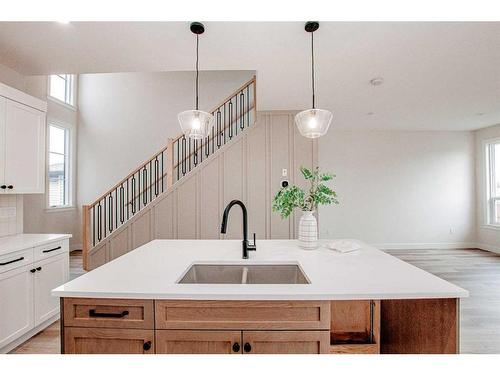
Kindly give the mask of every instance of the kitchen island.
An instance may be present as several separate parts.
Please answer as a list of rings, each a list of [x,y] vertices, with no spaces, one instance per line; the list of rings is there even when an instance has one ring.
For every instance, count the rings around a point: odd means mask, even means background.
[[[295,240],[262,240],[257,242],[257,251],[250,254],[250,259],[241,260],[241,240],[154,240],[121,257],[55,289],[52,294],[61,298],[61,340],[63,353],[387,353],[459,353],[459,299],[468,296],[467,291],[359,241],[362,249],[343,254],[321,247],[314,251],[300,249]],[[199,272],[210,268],[211,277],[222,278],[213,283]],[[266,265],[269,272],[258,274],[259,265]],[[294,278],[291,269],[303,276]]]

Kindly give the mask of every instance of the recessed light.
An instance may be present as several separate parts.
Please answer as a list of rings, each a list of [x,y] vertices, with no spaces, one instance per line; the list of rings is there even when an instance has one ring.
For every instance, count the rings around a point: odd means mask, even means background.
[[[369,81],[372,86],[379,86],[383,84],[384,80],[382,77],[376,77],[374,78]]]
[[[482,116],[486,113],[479,112],[474,115],[478,116]]]
[[[375,114],[374,112],[367,112],[366,114],[367,116],[371,116]]]

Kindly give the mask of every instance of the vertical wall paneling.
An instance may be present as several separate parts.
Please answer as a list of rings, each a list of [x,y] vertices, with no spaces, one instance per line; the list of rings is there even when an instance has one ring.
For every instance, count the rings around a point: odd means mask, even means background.
[[[181,181],[179,186],[177,189],[177,239],[196,239],[197,237],[197,174],[192,174],[192,175],[184,177],[184,181]]]
[[[270,138],[271,174],[270,178],[271,190],[271,200],[281,187],[282,175],[282,171],[285,167],[290,173],[290,166],[289,143],[290,136],[289,125],[289,114],[283,114],[270,115]],[[278,214],[273,212],[271,215],[271,228],[270,239],[285,239],[290,238],[290,219],[283,220]]]
[[[109,242],[110,252],[109,257],[110,255],[110,260],[114,259],[126,253],[130,250],[129,231],[129,227],[125,227],[127,228],[117,230],[117,234],[114,236],[113,240]]]
[[[90,251],[89,269],[97,267],[153,239],[220,239],[220,225],[223,211],[229,200],[238,199],[244,201],[249,212],[249,235],[256,233],[258,239],[294,238],[296,226],[300,217],[299,211],[292,219],[284,220],[277,214],[272,211],[272,199],[281,186],[283,168],[287,168],[289,183],[305,184],[298,169],[301,165],[311,167],[317,165],[317,142],[301,137],[294,124],[294,112],[259,112],[257,123],[217,152],[147,207],[122,227],[110,235],[102,244]],[[236,207],[231,211],[227,235],[223,238],[242,239],[242,217],[240,208]]]
[[[238,199],[244,201],[244,191],[243,187],[245,178],[244,173],[243,152],[244,154],[244,143],[242,137],[229,145],[224,155],[224,208],[232,199]],[[229,219],[227,231],[225,238],[232,239],[238,239],[242,238],[242,218],[241,209],[238,207],[234,207],[229,214]]]
[[[200,238],[207,239],[218,239],[220,231],[220,219],[219,214],[220,210],[219,195],[219,166],[218,159],[215,159],[208,162],[206,165],[202,166],[199,174],[200,178],[200,186],[199,190],[200,198],[200,215],[198,215],[200,219]]]
[[[138,214],[137,219],[133,222],[131,226],[132,232],[132,249],[134,249],[150,241],[151,241],[151,210],[145,210],[142,214]]]
[[[267,198],[266,200],[267,191],[266,187],[267,183],[267,172],[266,168],[267,158],[266,126],[260,126],[247,134],[246,155],[246,162],[247,170],[246,174],[247,182],[247,206],[249,214],[249,234],[256,233],[258,238],[267,238]]]
[[[174,239],[174,220],[173,210],[174,212],[173,200],[174,194],[170,193],[164,198],[159,200],[154,209],[155,215],[155,233],[154,238],[161,239]]]

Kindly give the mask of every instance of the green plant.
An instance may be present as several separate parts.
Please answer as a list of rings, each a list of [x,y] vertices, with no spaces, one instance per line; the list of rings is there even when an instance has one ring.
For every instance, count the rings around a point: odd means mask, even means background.
[[[288,218],[295,208],[299,208],[304,211],[314,211],[319,205],[338,204],[337,195],[335,191],[328,187],[325,183],[333,179],[334,175],[330,173],[320,173],[318,166],[312,170],[301,166],[300,170],[303,176],[311,184],[307,192],[295,185],[286,187],[279,190],[273,200],[272,207],[273,211],[280,213],[281,217]]]

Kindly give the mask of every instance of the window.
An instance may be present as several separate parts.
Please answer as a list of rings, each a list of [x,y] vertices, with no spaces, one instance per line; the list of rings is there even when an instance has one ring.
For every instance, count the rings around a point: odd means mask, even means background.
[[[488,179],[487,184],[488,190],[487,194],[488,204],[488,224],[493,225],[500,225],[500,140],[496,140],[491,142],[487,143],[486,148],[487,172]]]
[[[51,123],[49,123],[48,130],[48,208],[55,208],[68,207],[72,205],[71,198],[71,175],[70,152],[71,130],[72,129]]]
[[[49,76],[48,93],[50,97],[62,102],[70,106],[75,106],[74,100],[75,82],[74,75],[68,74],[57,74]]]

